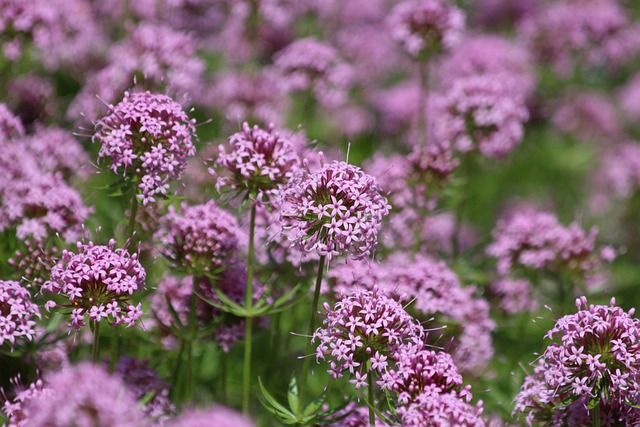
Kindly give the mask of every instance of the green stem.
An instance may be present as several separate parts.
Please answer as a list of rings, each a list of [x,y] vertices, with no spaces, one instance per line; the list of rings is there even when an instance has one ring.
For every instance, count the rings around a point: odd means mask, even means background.
[[[188,317],[188,324],[189,332],[186,341],[186,351],[187,363],[185,375],[186,379],[185,383],[186,389],[186,397],[188,401],[192,398],[194,390],[193,378],[194,378],[193,372],[195,368],[193,361],[193,344],[196,339],[197,331],[197,301],[198,297],[196,293],[198,285],[198,277],[195,273],[192,277],[192,291],[190,301],[190,307]]]
[[[599,410],[599,405],[592,410],[592,426],[595,427],[599,427],[601,426]]]
[[[417,119],[418,135],[419,139],[418,144],[420,148],[424,148],[427,144],[428,140],[428,122],[427,118],[428,98],[429,94],[428,93],[429,78],[428,59],[425,59],[418,62],[419,81],[420,81],[418,104],[417,112],[418,116]]]
[[[93,335],[94,333],[93,339],[92,356],[92,360],[94,364],[97,363],[98,358],[99,340],[100,322],[93,321]]]
[[[375,413],[374,406],[375,408],[374,395],[374,374],[372,369],[369,369],[368,374],[368,389],[369,411],[369,425],[374,427],[375,423]]]
[[[138,206],[137,193],[134,191],[132,199],[131,198],[130,216],[126,233],[126,238],[131,240],[131,245],[133,240],[133,235],[135,231]]]
[[[245,310],[247,315],[245,319],[245,335],[244,358],[243,381],[243,391],[242,408],[244,415],[249,413],[250,394],[251,380],[251,365],[253,320],[252,313],[253,291],[253,276],[254,254],[254,242],[256,211],[256,206],[254,202],[251,207],[250,222],[248,255],[247,262],[247,281],[245,295]]]
[[[318,271],[316,281],[309,326],[307,334],[308,339],[306,349],[301,381],[299,384],[299,402],[297,412],[296,414],[298,419],[302,416],[303,411],[305,407],[305,398],[307,382],[312,356],[310,356],[312,349],[311,338],[315,330],[315,323],[317,312],[321,286],[325,262],[325,256],[321,256],[319,262]]]
[[[173,401],[180,404],[184,402],[183,387],[182,383],[183,381],[183,377],[182,373],[183,367],[183,361],[185,346],[185,340],[181,338],[177,357],[176,361],[176,365],[172,377],[172,382],[171,397]]]

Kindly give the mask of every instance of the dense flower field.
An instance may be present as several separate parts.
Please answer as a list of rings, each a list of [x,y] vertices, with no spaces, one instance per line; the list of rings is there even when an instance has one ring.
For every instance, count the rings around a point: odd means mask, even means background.
[[[170,427],[359,426],[640,426],[640,321],[633,311],[640,301],[640,3],[626,0],[0,0],[0,414],[3,425],[26,427],[166,426]]]

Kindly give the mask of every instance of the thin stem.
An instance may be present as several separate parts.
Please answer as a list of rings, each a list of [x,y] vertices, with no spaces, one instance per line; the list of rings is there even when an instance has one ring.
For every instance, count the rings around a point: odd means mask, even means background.
[[[429,70],[428,63],[428,59],[425,59],[418,62],[419,81],[420,81],[417,115],[418,138],[419,138],[418,144],[420,148],[424,148],[427,144],[428,140],[428,119],[427,115],[428,101]]]
[[[248,255],[247,262],[247,281],[245,295],[245,310],[247,315],[245,319],[245,335],[244,358],[243,381],[243,391],[242,408],[244,415],[249,413],[251,379],[251,364],[253,319],[252,315],[253,289],[254,242],[256,213],[256,206],[254,202],[251,207],[250,222]]]
[[[368,389],[369,411],[369,425],[374,427],[375,423],[375,412],[374,407],[375,409],[374,394],[374,373],[372,369],[369,369],[368,374]]]
[[[321,256],[319,262],[318,271],[315,286],[314,296],[310,318],[310,321],[307,333],[308,339],[305,355],[311,354],[312,350],[311,337],[315,331],[315,323],[320,293],[322,279],[324,271],[325,260],[326,256]],[[302,379],[299,385],[299,402],[297,412],[297,418],[300,418],[305,407],[305,398],[308,375],[312,357],[305,357],[303,366]]]
[[[126,239],[130,239],[133,240],[133,235],[135,231],[138,206],[137,194],[134,190],[133,196],[131,200],[130,215],[129,221],[126,234]]]
[[[93,339],[92,356],[92,360],[94,364],[97,363],[98,358],[99,340],[100,322],[98,321],[93,321],[93,335],[94,333]]]
[[[185,346],[185,340],[181,338],[177,357],[176,361],[176,365],[173,372],[172,379],[172,385],[171,394],[172,400],[180,404],[184,402],[183,387],[183,377],[182,373],[183,367],[183,361]]]
[[[599,404],[597,407],[592,410],[592,426],[595,427],[599,427],[601,426],[599,408]]]

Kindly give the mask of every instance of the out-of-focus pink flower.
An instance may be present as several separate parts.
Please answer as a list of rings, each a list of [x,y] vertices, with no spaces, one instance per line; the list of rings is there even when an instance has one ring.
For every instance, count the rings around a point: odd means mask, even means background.
[[[602,93],[582,91],[564,97],[556,108],[551,118],[552,124],[562,132],[576,134],[579,138],[589,141],[595,140],[607,144],[612,140],[621,139],[624,133],[618,118],[618,114],[610,99]]]
[[[208,427],[212,426],[221,427],[255,427],[252,421],[236,411],[220,406],[214,406],[207,409],[201,410],[190,410],[170,423],[168,427]]]

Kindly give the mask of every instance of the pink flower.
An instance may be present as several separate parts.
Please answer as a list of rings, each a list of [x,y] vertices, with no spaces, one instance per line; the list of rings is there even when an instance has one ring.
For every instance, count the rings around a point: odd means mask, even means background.
[[[28,290],[15,281],[0,281],[0,346],[7,342],[11,343],[11,352],[16,341],[24,338],[29,341],[33,340],[35,336],[36,317],[40,319],[41,315],[38,306],[32,302],[32,298]]]

